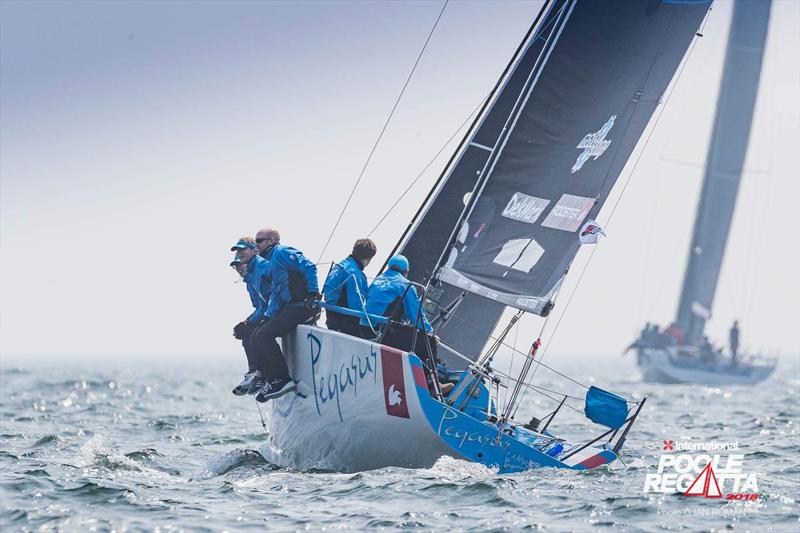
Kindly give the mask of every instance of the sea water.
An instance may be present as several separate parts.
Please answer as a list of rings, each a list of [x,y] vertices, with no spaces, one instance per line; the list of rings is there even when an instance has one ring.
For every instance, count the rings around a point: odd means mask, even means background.
[[[265,459],[265,433],[253,397],[234,397],[229,391],[241,378],[238,357],[227,360],[135,362],[116,361],[1,363],[0,368],[0,524],[1,530],[127,530],[190,531],[402,528],[428,530],[458,530],[641,531],[688,530],[797,531],[800,526],[800,420],[798,364],[794,358],[783,358],[775,375],[757,387],[716,387],[641,384],[631,358],[549,361],[584,385],[593,384],[647,402],[628,439],[621,460],[610,467],[584,472],[547,469],[504,475],[483,466],[446,457],[427,469],[386,468],[362,473],[302,472],[276,466]],[[743,476],[754,476],[758,486],[736,491],[723,479],[723,498],[688,497],[669,485],[677,477],[680,455],[687,461],[715,454],[718,479],[732,459]],[[565,407],[549,428],[560,436],[586,440],[603,432],[575,412]],[[554,401],[529,391],[516,418],[520,423],[555,409]],[[540,368],[535,378],[538,385],[580,396],[581,387]],[[657,483],[646,486],[647,475],[658,475]],[[687,469],[686,480],[695,479],[697,471]],[[580,411],[581,401],[569,400]]]

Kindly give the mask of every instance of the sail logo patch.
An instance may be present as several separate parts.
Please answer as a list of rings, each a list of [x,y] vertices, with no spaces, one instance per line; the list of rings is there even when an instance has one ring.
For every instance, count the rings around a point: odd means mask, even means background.
[[[563,194],[557,203],[544,220],[541,225],[545,227],[571,232],[575,232],[580,228],[583,221],[595,203],[595,199],[566,194]]]
[[[573,174],[581,169],[585,162],[592,158],[596,161],[606,150],[612,141],[606,139],[606,137],[614,125],[616,119],[616,115],[612,115],[608,120],[597,132],[587,134],[578,144],[576,148],[584,151],[578,157],[571,170]]]
[[[529,273],[543,255],[545,251],[534,239],[513,239],[506,242],[498,254],[493,260],[494,263],[523,272]],[[503,274],[504,278],[508,272]]]
[[[404,354],[399,350],[381,345],[380,349],[385,408],[388,415],[397,417],[410,418],[406,398],[404,381],[403,360]]]
[[[505,217],[522,222],[529,223],[535,223],[543,212],[550,202],[549,200],[527,195],[520,192],[515,192],[501,214]]]

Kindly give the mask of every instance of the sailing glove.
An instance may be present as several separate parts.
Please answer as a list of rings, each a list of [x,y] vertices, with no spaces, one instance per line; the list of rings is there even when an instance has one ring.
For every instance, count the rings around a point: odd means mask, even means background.
[[[241,340],[245,338],[249,332],[250,327],[247,321],[242,321],[234,326],[233,331],[233,335],[235,339]]]
[[[317,293],[308,293],[304,301],[305,308],[311,311],[316,311],[319,307],[319,301],[322,297],[320,293],[316,292]]]

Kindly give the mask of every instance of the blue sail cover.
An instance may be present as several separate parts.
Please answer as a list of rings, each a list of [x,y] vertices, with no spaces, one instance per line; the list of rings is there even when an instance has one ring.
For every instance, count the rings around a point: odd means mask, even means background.
[[[612,429],[618,429],[624,424],[628,414],[627,403],[625,399],[617,395],[599,388],[591,386],[586,394],[585,401],[585,413],[588,418],[594,422],[603,425]]]

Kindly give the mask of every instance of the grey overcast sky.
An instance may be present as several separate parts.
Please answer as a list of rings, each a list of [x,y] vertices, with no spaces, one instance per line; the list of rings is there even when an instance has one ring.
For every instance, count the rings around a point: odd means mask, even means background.
[[[4,2],[0,3],[0,346],[3,359],[50,357],[241,357],[230,328],[248,312],[249,300],[228,265],[232,241],[267,224],[279,228],[284,240],[316,258],[440,8],[441,2]],[[608,220],[613,199],[599,219],[607,231],[547,353],[549,362],[578,353],[616,358],[646,320],[669,323],[675,312],[713,117],[732,3],[718,1],[633,175],[630,164],[619,181],[631,180],[612,220]],[[734,317],[741,321],[745,346],[792,356],[800,352],[799,126],[800,122],[800,2],[777,0],[774,4],[751,143],[710,330],[721,341]],[[323,261],[343,257],[353,241],[370,229],[490,89],[542,4],[538,1],[457,2],[451,2]],[[381,255],[388,253],[456,144],[451,145],[374,235]],[[539,330],[540,320],[530,316],[518,336],[524,350]]]

